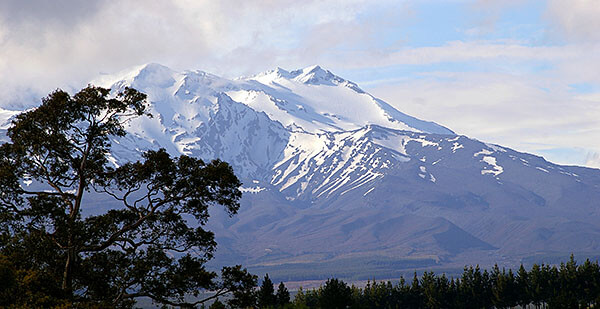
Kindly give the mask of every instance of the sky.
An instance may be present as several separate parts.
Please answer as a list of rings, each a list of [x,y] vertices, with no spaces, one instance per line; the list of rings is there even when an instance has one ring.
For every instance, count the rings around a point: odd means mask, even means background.
[[[600,168],[600,17],[600,0],[553,0],[543,1],[491,0],[405,0],[292,1],[288,0],[239,1],[235,0],[208,1],[186,0],[156,1],[110,0],[1,0],[0,5],[0,108],[17,109],[38,104],[41,97],[56,88],[75,92],[100,75],[113,73],[149,62],[159,63],[177,70],[201,70],[225,77],[249,75],[280,67],[290,70],[317,64],[344,78],[358,83],[360,87],[408,114],[447,126],[459,134],[542,156],[556,163]]]

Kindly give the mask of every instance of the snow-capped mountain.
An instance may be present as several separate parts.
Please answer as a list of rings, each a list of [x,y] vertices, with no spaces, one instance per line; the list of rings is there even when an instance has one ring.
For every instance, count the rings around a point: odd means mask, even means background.
[[[140,150],[162,147],[174,154],[187,154],[208,159],[218,157],[231,163],[242,178],[281,185],[281,190],[285,190],[305,175],[299,175],[299,166],[289,160],[297,157],[303,161],[301,169],[310,169],[313,160],[326,157],[341,165],[338,170],[350,159],[365,166],[372,165],[355,158],[346,158],[342,160],[335,145],[346,140],[355,131],[373,124],[394,129],[428,133],[453,134],[451,130],[437,124],[420,120],[402,113],[386,103],[362,91],[358,86],[316,66],[290,72],[280,69],[245,78],[228,80],[200,71],[175,72],[166,67],[156,64],[149,64],[130,72],[111,77],[106,76],[94,82],[98,85],[118,89],[129,86],[147,93],[152,104],[150,111],[158,117],[134,120],[129,129],[130,134],[125,140],[118,140],[113,153],[116,163],[132,160],[131,148]]]
[[[576,253],[600,256],[600,170],[551,164],[539,157],[457,135],[448,128],[407,115],[362,90],[355,84],[317,66],[291,71],[280,68],[253,76],[230,80],[200,71],[177,72],[157,64],[149,64],[124,72],[99,78],[92,84],[117,89],[129,86],[148,94],[153,118],[139,118],[130,123],[127,136],[113,141],[112,161],[117,165],[138,158],[141,151],[163,147],[174,155],[185,154],[205,159],[220,158],[230,163],[244,184],[241,190],[245,192],[240,213],[232,219],[215,210],[211,227],[217,235],[220,261],[244,262],[248,265],[279,265],[287,263],[316,263],[352,259],[383,260],[423,260],[426,266],[494,262],[517,263],[526,257]],[[8,112],[0,112],[0,131],[3,119],[13,115]]]

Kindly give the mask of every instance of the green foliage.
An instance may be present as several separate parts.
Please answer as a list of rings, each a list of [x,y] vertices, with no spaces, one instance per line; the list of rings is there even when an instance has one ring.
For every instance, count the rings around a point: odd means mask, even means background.
[[[495,265],[491,271],[481,271],[479,267],[465,267],[460,279],[448,279],[444,274],[437,276],[432,272],[425,272],[420,277],[415,274],[411,283],[407,285],[402,277],[396,285],[389,282],[368,282],[364,288],[350,288],[344,283],[336,279],[330,279],[320,288],[308,291],[300,290],[290,308],[454,308],[513,308],[519,305],[524,308],[528,306],[538,308],[596,308],[600,302],[600,263],[587,260],[579,266],[572,256],[568,263],[562,263],[559,268],[546,265],[534,265],[528,273],[522,265],[515,275],[512,270],[501,269]]]
[[[224,309],[226,308],[225,304],[224,304],[217,299],[217,300],[213,302],[209,308],[210,309]]]
[[[350,287],[344,282],[340,280],[336,279],[330,279],[326,281],[321,293],[319,301],[319,305],[323,308],[330,308],[334,309],[339,308],[345,308],[349,307],[352,303],[352,292]]]
[[[205,270],[205,263],[212,258],[216,245],[213,233],[202,228],[208,219],[208,206],[221,204],[231,216],[239,209],[240,183],[227,163],[216,160],[208,163],[184,155],[174,159],[163,149],[145,152],[141,161],[128,163],[116,168],[108,164],[112,138],[125,136],[124,124],[135,117],[148,116],[145,95],[129,87],[111,97],[109,89],[89,86],[73,96],[59,89],[43,99],[40,107],[17,116],[8,132],[11,142],[0,145],[0,251],[3,256],[0,272],[6,283],[1,292],[9,295],[10,302],[32,307],[69,303],[81,306],[132,307],[136,297],[150,297],[156,303],[188,306],[184,299],[187,294],[197,296],[201,290],[217,290],[217,296],[232,292],[234,296],[230,303],[250,304],[251,293],[256,284],[256,278],[240,267],[223,268],[221,281],[215,272]],[[84,196],[93,191],[121,204],[105,213],[88,216],[81,215],[87,206]],[[25,179],[34,182],[30,187],[20,186]],[[11,293],[16,287],[23,293],[17,297]]]
[[[257,308],[286,308],[291,307],[290,297],[290,293],[282,282],[280,283],[276,292],[275,292],[273,284],[267,273],[266,274],[260,287],[256,293],[256,300]],[[301,289],[296,299],[299,302],[305,302],[305,297]]]
[[[275,295],[274,286],[267,273],[264,278],[261,286],[257,293],[257,302],[258,308],[271,308],[277,306],[277,300]]]
[[[290,294],[283,282],[280,282],[276,294],[276,302],[278,307],[282,308],[290,304]]]

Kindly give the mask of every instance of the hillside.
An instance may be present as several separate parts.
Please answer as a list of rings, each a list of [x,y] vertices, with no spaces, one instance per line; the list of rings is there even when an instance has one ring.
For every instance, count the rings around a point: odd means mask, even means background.
[[[103,76],[92,83],[115,89],[133,87],[148,94],[154,119],[135,119],[129,124],[127,136],[114,141],[111,157],[115,165],[138,158],[141,151],[163,147],[174,155],[185,154],[205,159],[220,158],[231,163],[244,184],[241,190],[245,193],[239,215],[231,218],[217,211],[209,225],[215,231],[219,245],[218,262],[251,264],[261,270],[276,269],[282,265],[331,265],[337,261],[341,273],[365,261],[380,263],[382,268],[451,267],[468,263],[502,263],[513,265],[525,260],[574,253],[592,255],[600,253],[600,170],[552,164],[540,157],[458,135],[444,126],[407,115],[360,89],[358,85],[317,66],[291,71],[278,69],[253,76],[230,80],[200,71],[177,72],[156,63],[111,76]],[[8,120],[14,114],[4,110],[0,116]],[[111,207],[98,201],[98,207]]]

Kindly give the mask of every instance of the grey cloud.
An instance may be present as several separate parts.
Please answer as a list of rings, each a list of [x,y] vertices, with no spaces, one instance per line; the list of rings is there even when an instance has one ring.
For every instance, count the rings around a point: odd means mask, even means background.
[[[107,0],[54,0],[50,1],[46,0],[4,0],[0,2],[0,18],[8,27],[13,28],[28,24],[48,25],[48,23],[66,27],[70,27],[85,20],[91,16],[95,15]]]
[[[580,0],[549,0],[546,15],[547,20],[551,23],[552,34],[560,36],[560,38],[569,42],[585,43],[594,42],[600,42],[600,32],[597,30],[600,29],[600,6],[598,1]]]
[[[359,13],[370,8],[363,0],[349,1],[309,1],[305,2],[285,1],[146,1],[142,2],[129,0],[115,1],[102,0],[84,1],[76,0],[36,1],[0,0],[0,105],[19,97],[24,89],[37,95],[45,93],[57,87],[79,87],[102,72],[114,72],[147,62],[159,62],[177,69],[201,69],[228,76],[248,73],[279,65],[295,66],[299,64],[321,62],[323,54],[328,52],[327,45],[338,45],[344,42],[327,40],[333,35],[340,35],[343,41],[353,39],[348,33],[333,32],[322,36],[321,47],[316,44],[311,46],[311,53],[306,53],[305,44],[312,44],[308,36],[321,32],[311,30],[325,24],[333,28],[351,24]]]

